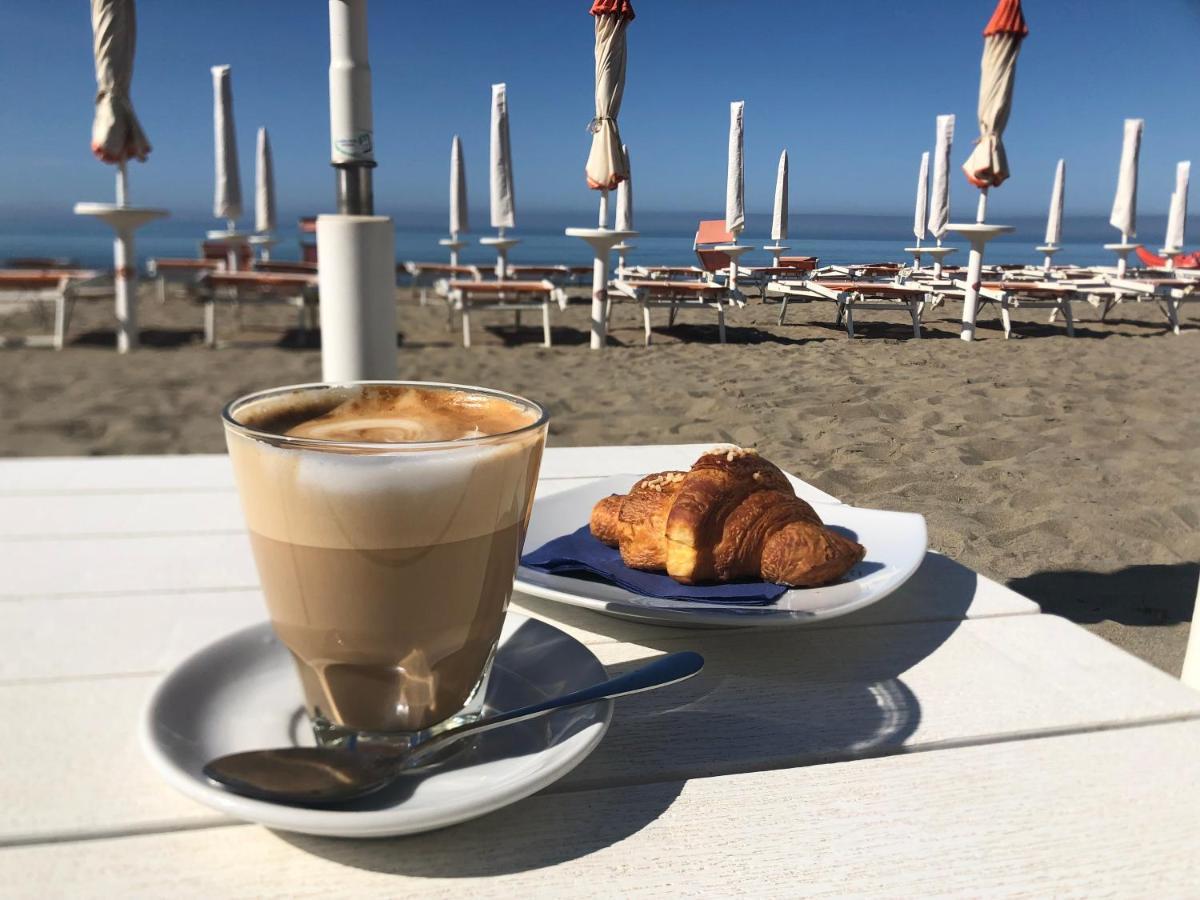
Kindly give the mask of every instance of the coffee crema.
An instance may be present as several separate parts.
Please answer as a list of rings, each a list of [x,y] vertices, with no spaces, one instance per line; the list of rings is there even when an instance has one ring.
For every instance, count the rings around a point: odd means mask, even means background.
[[[433,726],[462,708],[488,664],[504,618],[536,484],[545,432],[535,407],[468,388],[368,385],[343,388],[302,389],[257,401],[234,411],[235,421],[257,432],[280,436],[280,442],[228,429],[227,440],[257,565],[274,629],[296,658],[311,715],[360,732],[413,732]],[[329,444],[287,444],[291,436]],[[378,445],[358,448],[338,440]]]

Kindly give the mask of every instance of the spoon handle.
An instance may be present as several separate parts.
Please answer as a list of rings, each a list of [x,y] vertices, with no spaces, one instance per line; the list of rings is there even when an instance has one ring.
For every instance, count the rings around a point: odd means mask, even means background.
[[[645,691],[685,680],[693,676],[702,669],[704,662],[702,655],[688,651],[670,654],[659,658],[631,672],[568,694],[506,712],[447,730],[430,738],[416,747],[404,760],[404,768],[410,768],[434,751],[462,738],[519,722],[529,720],[558,710]]]

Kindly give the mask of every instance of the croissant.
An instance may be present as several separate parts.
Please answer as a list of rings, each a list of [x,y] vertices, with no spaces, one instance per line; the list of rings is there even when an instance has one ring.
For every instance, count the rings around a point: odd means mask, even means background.
[[[695,584],[759,579],[790,586],[815,586],[836,581],[863,559],[865,548],[825,527],[812,506],[796,496],[784,473],[753,450],[734,448],[705,453],[688,472],[664,472],[641,479],[628,494],[607,496],[593,507],[590,524],[592,535],[608,545],[618,548],[627,567],[664,572],[680,583]]]

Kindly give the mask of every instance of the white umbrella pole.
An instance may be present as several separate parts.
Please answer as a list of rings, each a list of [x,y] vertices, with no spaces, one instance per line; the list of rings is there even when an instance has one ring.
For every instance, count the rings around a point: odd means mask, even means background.
[[[116,176],[116,199],[117,205],[123,207],[128,205],[127,164],[125,160],[121,160],[118,165]]]
[[[608,290],[608,269],[611,246],[593,243],[594,255],[590,349],[602,349],[606,343]],[[605,230],[608,217],[608,190],[601,190],[599,201],[598,227]]]
[[[394,379],[397,375],[394,226],[390,218],[373,215],[373,125],[367,41],[366,0],[329,0],[331,162],[338,174],[338,214],[318,216],[319,279],[323,379],[328,382],[373,379]]]
[[[980,189],[980,195],[977,207],[976,224],[982,224],[986,221],[986,216],[988,197],[988,189],[985,187]]]
[[[119,353],[126,353],[138,346],[139,340],[136,311],[137,285],[137,275],[135,245],[132,230],[118,230],[114,243],[114,274],[115,310],[117,322],[117,348]]]

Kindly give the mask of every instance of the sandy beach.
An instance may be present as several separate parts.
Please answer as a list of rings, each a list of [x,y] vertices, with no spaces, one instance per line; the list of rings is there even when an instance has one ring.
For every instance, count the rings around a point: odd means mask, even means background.
[[[1150,304],[1122,304],[1103,325],[1081,305],[1079,336],[1071,340],[1040,311],[1017,314],[1016,339],[1005,341],[992,311],[984,312],[978,342],[969,346],[957,339],[957,304],[932,312],[924,340],[913,340],[903,314],[863,315],[853,342],[832,325],[832,304],[792,305],[786,326],[776,326],[777,308],[756,301],[729,316],[729,345],[718,345],[713,314],[684,313],[668,332],[665,312],[657,311],[654,347],[643,348],[640,309],[618,304],[609,351],[588,352],[585,306],[554,314],[554,348],[540,347],[540,326],[513,332],[509,314],[480,315],[473,350],[463,349],[439,302],[422,308],[403,290],[398,318],[402,377],[481,384],[525,394],[548,405],[553,416],[552,445],[728,442],[757,447],[780,465],[849,503],[921,512],[929,521],[931,545],[1174,674],[1179,673],[1200,560],[1200,453],[1200,400],[1182,375],[1193,367],[1198,336],[1194,324],[1177,337],[1165,332],[1162,315]],[[319,379],[320,352],[289,330],[291,311],[249,309],[242,330],[235,333],[232,312],[222,310],[221,328],[231,344],[213,352],[200,345],[202,310],[176,294],[162,306],[146,290],[141,307],[145,349],[124,358],[113,352],[109,302],[81,303],[67,350],[11,349],[1,350],[0,455],[210,453],[225,450],[218,415],[224,401],[254,388]],[[17,309],[0,322],[6,336],[42,330],[31,313]]]

